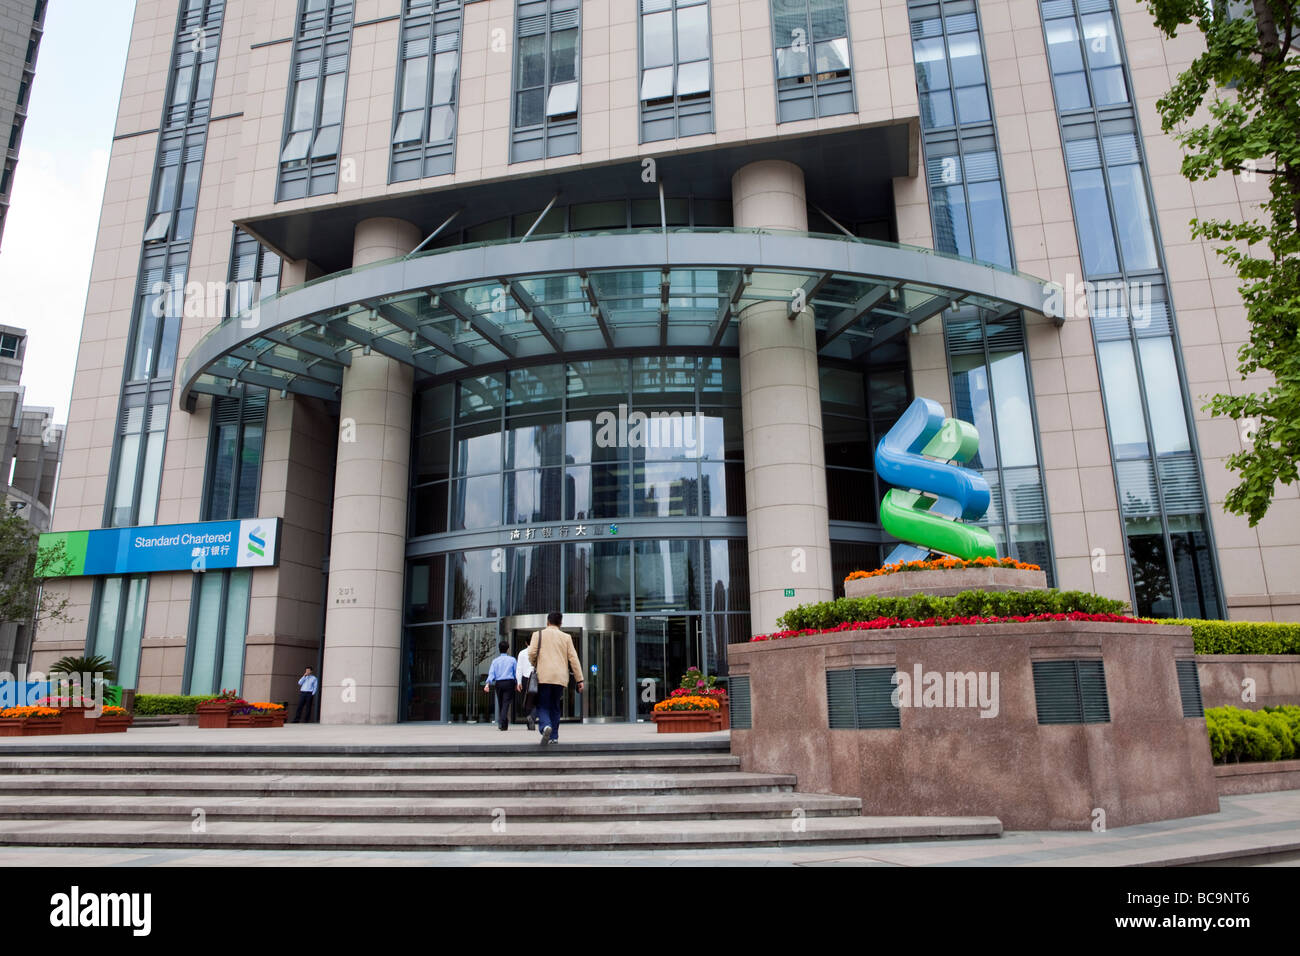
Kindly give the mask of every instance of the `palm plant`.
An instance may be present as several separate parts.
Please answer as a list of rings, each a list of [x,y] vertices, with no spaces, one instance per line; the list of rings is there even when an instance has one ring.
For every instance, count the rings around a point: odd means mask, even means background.
[[[49,667],[50,674],[61,673],[74,677],[84,674],[93,674],[102,675],[105,681],[110,683],[115,680],[116,676],[115,666],[111,660],[101,655],[92,655],[79,657],[63,657]]]

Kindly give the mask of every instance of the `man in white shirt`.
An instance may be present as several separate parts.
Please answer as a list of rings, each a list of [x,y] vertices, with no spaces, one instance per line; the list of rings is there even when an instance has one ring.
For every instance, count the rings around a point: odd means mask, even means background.
[[[303,722],[301,719],[305,709],[306,715],[306,722],[311,722],[313,699],[318,689],[318,680],[311,667],[307,667],[297,683],[300,689],[300,698],[293,723]]]
[[[521,700],[520,710],[526,717],[529,731],[535,730],[535,719],[536,693],[528,693],[528,685],[534,668],[529,658],[529,648],[526,644],[521,650],[517,658],[516,676],[517,682],[517,691],[521,696],[517,699]]]

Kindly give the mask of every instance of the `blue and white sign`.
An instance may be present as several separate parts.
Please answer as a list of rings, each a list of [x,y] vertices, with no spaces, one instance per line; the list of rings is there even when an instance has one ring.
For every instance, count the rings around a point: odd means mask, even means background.
[[[61,576],[138,574],[155,572],[189,570],[197,572],[248,567],[268,567],[278,565],[281,518],[256,518],[251,519],[66,532],[41,535],[41,547],[48,547],[58,538],[64,541],[67,561]]]

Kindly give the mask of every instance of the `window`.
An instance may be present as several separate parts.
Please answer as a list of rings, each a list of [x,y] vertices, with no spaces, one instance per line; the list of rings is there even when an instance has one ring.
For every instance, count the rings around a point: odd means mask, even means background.
[[[278,291],[281,267],[281,260],[276,254],[264,248],[250,235],[236,228],[234,236],[225,320],[239,316],[263,298],[273,295]]]
[[[0,334],[0,357],[13,359],[18,357],[19,348],[22,342],[22,337],[9,334]]]
[[[157,378],[170,380],[174,371],[181,318],[183,314],[188,255],[186,251],[173,251],[163,243],[156,248],[146,248],[140,268],[140,282],[137,295],[133,347],[128,382],[146,381]]]
[[[164,123],[166,127],[182,126],[192,122],[205,120],[210,114],[221,27],[224,13],[224,0],[197,0],[187,6],[182,15],[174,52]]]
[[[940,133],[925,135],[926,172],[930,191],[935,249],[1009,268],[1012,264],[1010,238],[995,140],[987,126],[986,131],[973,134]]]
[[[187,650],[185,694],[212,694],[228,688],[240,689],[243,681],[245,647],[252,571],[245,569],[229,571],[209,571],[194,575],[191,617]]]
[[[280,172],[277,201],[336,192],[338,187],[345,90],[350,52],[353,4],[348,0],[303,0],[294,47],[286,107],[286,118],[280,158]]]
[[[640,80],[641,140],[647,142],[712,132],[709,7],[704,0],[641,0],[641,76]]]
[[[845,0],[772,0],[772,23],[777,85],[778,123],[855,112],[847,12]]]
[[[461,0],[405,0],[403,16],[390,174],[390,181],[403,181],[450,173],[454,168],[454,141],[457,106],[461,25]]]
[[[120,527],[152,524],[155,519],[160,485],[170,397],[169,391],[152,393],[137,391],[125,394],[119,417],[116,467],[114,473],[113,492],[107,503],[107,526]]]
[[[114,662],[118,683],[124,687],[136,687],[138,682],[141,642],[147,599],[149,576],[121,577],[103,577],[96,585],[96,593],[92,601],[92,619],[86,647],[87,655],[102,656]]]
[[[1032,667],[1039,724],[1077,724],[1110,722],[1107,688],[1102,660],[1054,660],[1050,661],[1033,661]]]
[[[1175,326],[1155,230],[1137,120],[1130,98],[1124,53],[1111,0],[1091,0],[1077,11],[1071,0],[1042,0],[1043,20],[1082,261],[1091,288],[1089,310],[1106,412],[1119,504],[1123,517],[1134,609],[1144,616],[1222,616],[1221,601],[1206,510],[1207,498],[1187,406]]]
[[[255,517],[257,513],[260,472],[265,441],[267,396],[264,390],[248,387],[243,397],[219,397],[214,399],[204,507],[204,520],[238,519]]]
[[[1018,315],[1001,318],[945,316],[944,324],[945,338],[952,377],[953,416],[975,424],[981,435],[979,453],[967,466],[980,470],[990,487],[990,506],[982,522],[995,539],[1000,554],[1043,567],[1051,584],[1054,579],[1045,490],[1034,437],[1038,432],[1030,394],[1022,317]]]
[[[516,162],[580,152],[578,113],[580,45],[580,8],[578,0],[520,0],[516,9],[516,56],[514,78],[513,127],[510,162]]]
[[[143,239],[146,244],[170,242],[187,242],[192,238],[206,138],[206,128],[168,133],[163,136],[160,146],[154,180],[151,213]]]

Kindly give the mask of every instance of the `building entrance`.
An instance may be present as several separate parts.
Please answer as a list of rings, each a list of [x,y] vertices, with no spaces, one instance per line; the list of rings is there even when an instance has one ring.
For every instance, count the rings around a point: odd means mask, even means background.
[[[584,673],[585,691],[579,695],[572,675],[563,700],[562,721],[596,723],[628,720],[627,640],[625,619],[616,615],[564,614],[560,627],[573,638]],[[546,626],[546,615],[525,615],[504,618],[503,627],[515,656],[530,644],[532,634]]]

